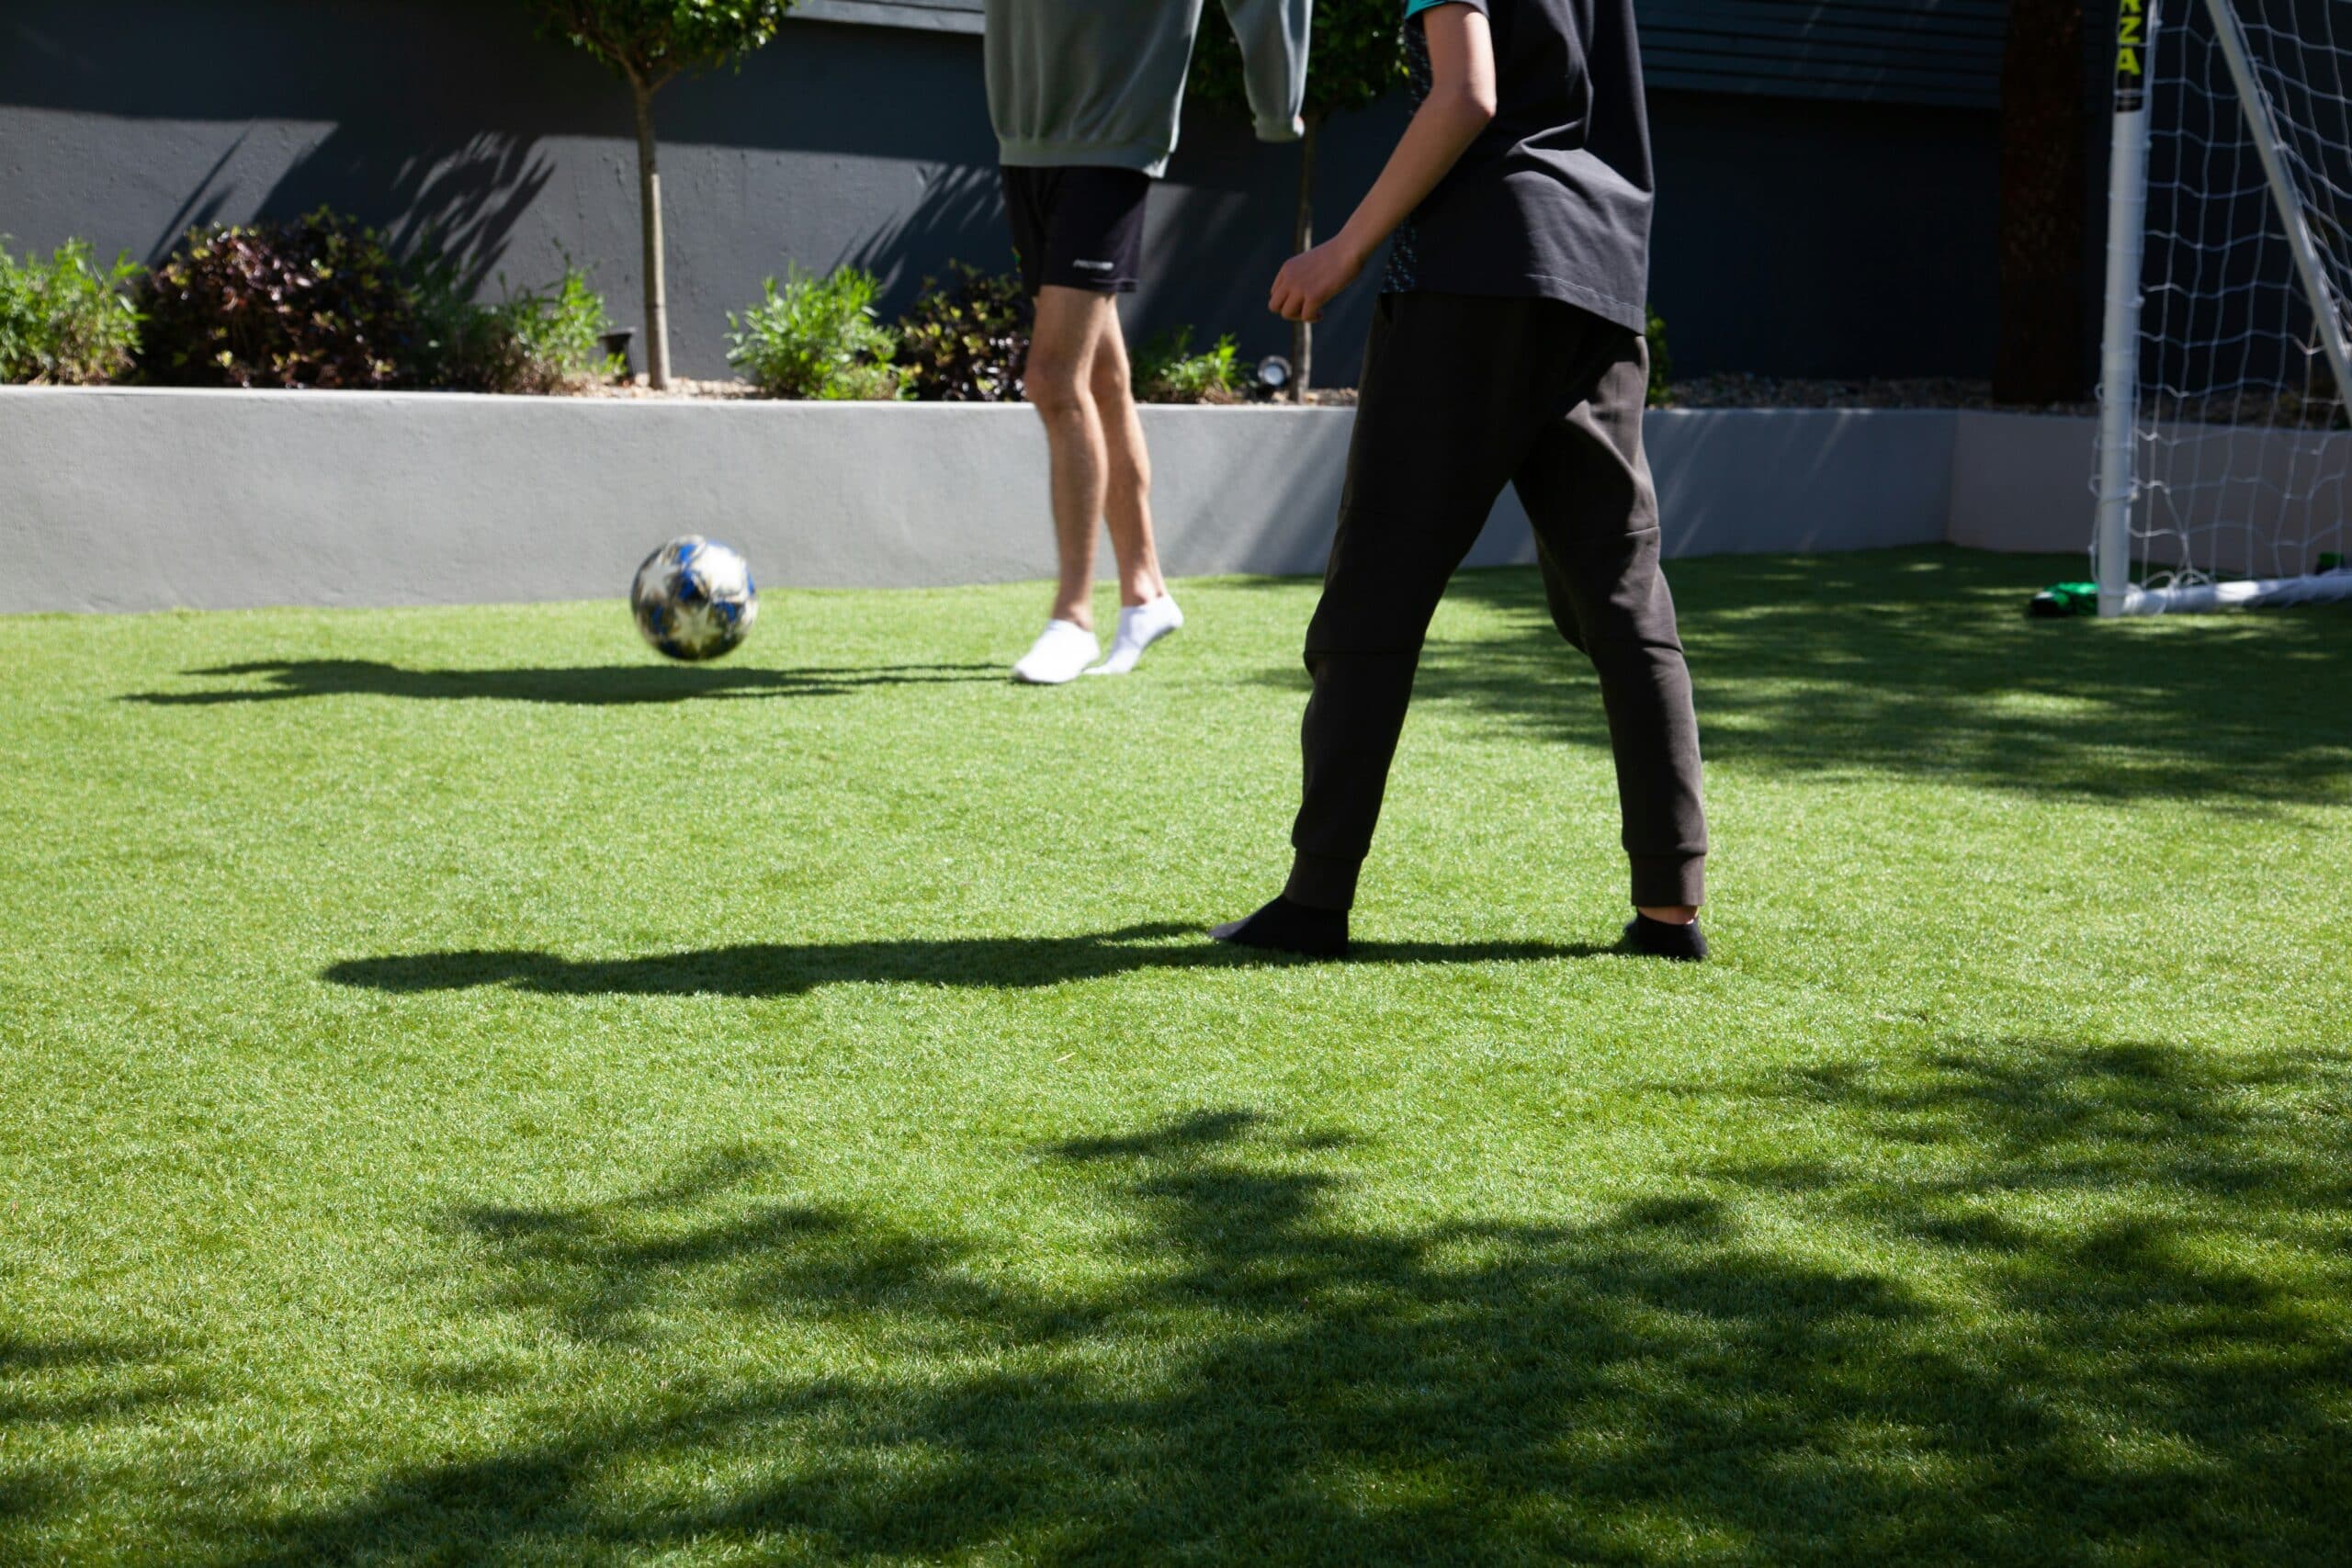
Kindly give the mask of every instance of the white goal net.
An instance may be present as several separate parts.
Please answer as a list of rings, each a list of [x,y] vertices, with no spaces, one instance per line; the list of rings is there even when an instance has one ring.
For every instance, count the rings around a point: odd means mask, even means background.
[[[2347,300],[2352,300],[2352,0],[2118,0],[2115,107],[2094,569],[2101,614],[2197,610],[2352,595],[2352,572],[2341,569],[2352,535],[2352,432],[2346,420]]]

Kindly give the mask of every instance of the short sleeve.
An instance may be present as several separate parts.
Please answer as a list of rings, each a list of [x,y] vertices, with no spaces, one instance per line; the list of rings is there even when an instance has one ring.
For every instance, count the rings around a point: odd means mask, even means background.
[[[1416,16],[1442,5],[1453,4],[1464,4],[1484,14],[1489,14],[1489,0],[1406,0],[1405,19],[1409,20]]]

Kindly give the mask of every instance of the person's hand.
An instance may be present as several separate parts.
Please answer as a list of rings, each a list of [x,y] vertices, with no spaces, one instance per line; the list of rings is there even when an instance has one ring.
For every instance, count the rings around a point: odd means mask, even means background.
[[[1365,262],[1363,253],[1340,235],[1292,258],[1282,268],[1272,285],[1269,302],[1270,310],[1289,321],[1318,321],[1326,304],[1357,279]]]

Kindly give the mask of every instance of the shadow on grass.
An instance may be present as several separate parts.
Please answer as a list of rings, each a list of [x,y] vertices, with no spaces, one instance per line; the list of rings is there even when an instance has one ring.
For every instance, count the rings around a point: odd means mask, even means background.
[[[817,1559],[1317,1562],[2335,1562],[2352,1522],[2352,1420],[2344,1203],[2351,1149],[2342,1061],[2281,1055],[2253,1064],[2154,1044],[2106,1051],[1992,1041],[1869,1072],[1834,1069],[1728,1090],[1790,1122],[1786,1162],[1704,1171],[1583,1221],[1383,1224],[1356,1169],[1375,1150],[1231,1107],[1038,1149],[1032,1177],[1074,1213],[1115,1217],[1106,1253],[1069,1283],[1044,1253],[1009,1258],[952,1235],[916,1235],[848,1210],[770,1200],[758,1151],[724,1150],[652,1190],[570,1207],[472,1207],[449,1220],[483,1271],[451,1304],[544,1323],[588,1357],[531,1393],[536,1435],[380,1475],[345,1501],[305,1515],[242,1521],[267,1543],[243,1560],[274,1562],[712,1553]],[[797,1350],[744,1354],[786,1330]]]
[[[1934,547],[1804,558],[1712,558],[1668,564],[1710,762],[1813,773],[1891,773],[2049,795],[2111,798],[2180,795],[2233,804],[2343,800],[2352,769],[2352,706],[2333,697],[2352,683],[2352,605],[2122,623],[2029,621],[2020,611],[2031,590],[2081,570],[2079,559],[1999,557]],[[1553,630],[1538,576],[1523,569],[1464,571],[1451,594],[1502,614],[1519,635],[1431,643],[1416,689],[1420,704],[1458,704],[1509,718],[1513,728],[1605,748],[1607,733],[1590,666]],[[1284,669],[1269,673],[1270,684],[1298,684]]]
[[[672,703],[695,699],[835,695],[873,688],[1005,681],[1003,670],[986,664],[924,664],[831,668],[776,669],[721,664],[681,665],[636,664],[569,668],[413,671],[374,660],[317,660],[248,662],[187,671],[194,677],[267,679],[266,687],[189,692],[132,694],[122,700],[163,706],[208,706],[329,696],[368,695],[437,701],[480,699],[582,705],[614,705]]]
[[[29,1549],[20,1555],[11,1551],[17,1529],[32,1527],[73,1500],[89,1478],[47,1461],[48,1444],[68,1435],[81,1444],[100,1434],[124,1442],[123,1428],[160,1418],[169,1407],[198,1397],[198,1384],[174,1364],[175,1348],[167,1344],[85,1335],[37,1337],[0,1330],[0,1561],[42,1561]]]
[[[0,1332],[0,1435],[49,1424],[74,1423],[124,1417],[189,1394],[189,1386],[171,1371],[172,1348],[163,1344],[87,1337],[29,1338]]]
[[[865,983],[1026,988],[1152,969],[1216,969],[1310,962],[1211,942],[1199,927],[1162,921],[1069,937],[934,939],[798,944],[750,944],[618,959],[578,960],[523,949],[392,955],[339,962],[322,972],[328,981],[402,994],[493,986],[552,994],[794,996],[825,986]],[[1347,962],[1359,964],[1527,963],[1598,956],[1613,948],[1536,942],[1358,942]]]

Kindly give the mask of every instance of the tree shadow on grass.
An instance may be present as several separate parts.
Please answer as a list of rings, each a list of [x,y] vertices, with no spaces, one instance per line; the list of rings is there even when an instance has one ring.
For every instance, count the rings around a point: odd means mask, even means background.
[[[797,944],[750,944],[615,959],[573,959],[526,950],[458,952],[383,956],[338,962],[322,972],[328,981],[402,994],[495,986],[548,994],[797,996],[831,984],[884,984],[1026,988],[1155,969],[1203,970],[1309,962],[1209,942],[1202,927],[1159,921],[1067,937],[918,939]],[[1529,942],[1358,942],[1347,962],[1357,964],[1531,963],[1596,956],[1614,950],[1603,946]]]
[[[188,1396],[194,1391],[172,1368],[173,1348],[160,1343],[84,1336],[33,1338],[0,1332],[0,1435],[49,1424],[82,1422],[133,1416],[149,1407]]]
[[[159,1342],[86,1335],[33,1337],[0,1330],[0,1561],[39,1561],[54,1555],[54,1548],[38,1550],[16,1537],[77,1499],[85,1501],[92,1478],[48,1454],[49,1445],[68,1433],[85,1443],[92,1435],[157,1418],[169,1407],[198,1396],[199,1385],[175,1364],[175,1347]]]
[[[2352,605],[2124,623],[2027,620],[2021,608],[2032,589],[2081,571],[2079,559],[2002,557],[1931,547],[1814,557],[1716,557],[1668,565],[1710,762],[1817,774],[1891,773],[2049,795],[2121,799],[2172,795],[2239,805],[2344,801],[2352,770],[2352,707],[2330,695],[2352,685]],[[1422,703],[1459,705],[1508,718],[1513,728],[1605,748],[1608,737],[1589,665],[1553,630],[1537,573],[1511,569],[1463,572],[1452,594],[1504,615],[1513,636],[1431,643],[1416,689]]]
[[[1373,1147],[1228,1107],[1038,1149],[1032,1177],[1074,1213],[1116,1217],[1093,1267],[1077,1273],[829,1206],[770,1200],[756,1151],[725,1151],[651,1190],[567,1207],[469,1207],[450,1218],[482,1269],[451,1304],[546,1322],[593,1358],[576,1378],[540,1392],[536,1436],[454,1461],[390,1471],[338,1505],[261,1521],[266,1562],[724,1552],[829,1560],[1652,1562],[2335,1562],[2352,1519],[2352,1345],[2346,1333],[2344,1062],[2282,1053],[2256,1063],[2154,1044],[2108,1052],[1998,1041],[1877,1068],[1769,1078],[1734,1090],[1818,1146],[1770,1168],[1697,1169],[1585,1220],[1387,1224],[1361,1168]],[[1954,1194],[1984,1206],[1982,1227],[1940,1223]],[[767,1358],[712,1359],[722,1346],[793,1345]]]
[[[370,660],[259,660],[189,671],[195,677],[268,679],[266,687],[129,694],[124,700],[163,706],[208,706],[329,696],[367,695],[438,701],[480,699],[584,705],[661,704],[699,699],[838,695],[871,688],[1004,681],[1001,669],[984,664],[922,664],[829,668],[773,669],[752,666],[639,664],[569,668],[413,671]]]

